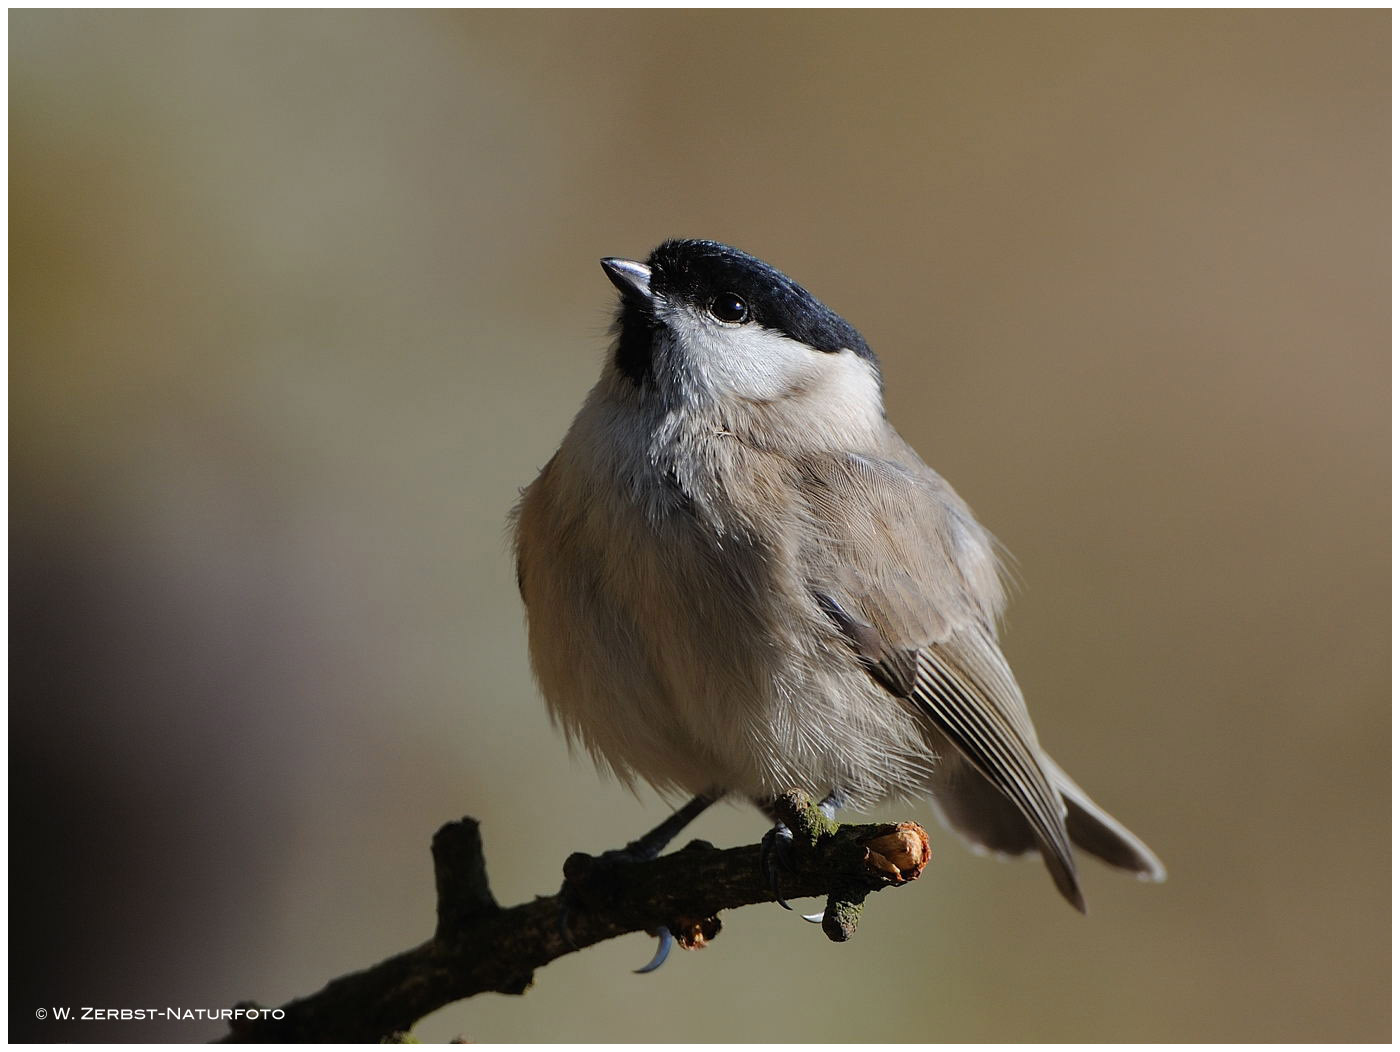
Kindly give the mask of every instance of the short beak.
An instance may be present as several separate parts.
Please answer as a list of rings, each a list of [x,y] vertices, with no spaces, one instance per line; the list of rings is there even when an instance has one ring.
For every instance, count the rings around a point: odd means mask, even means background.
[[[650,283],[651,268],[645,264],[627,259],[610,257],[599,260],[609,279],[622,294],[625,300],[640,305],[649,305],[651,301]]]

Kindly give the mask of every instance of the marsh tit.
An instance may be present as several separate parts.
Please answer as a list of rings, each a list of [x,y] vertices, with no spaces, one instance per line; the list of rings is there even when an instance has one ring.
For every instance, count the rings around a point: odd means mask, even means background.
[[[669,240],[642,262],[609,257],[600,262],[621,295],[613,351],[559,449],[523,494],[515,513],[515,545],[533,668],[553,716],[570,737],[623,780],[694,795],[691,812],[724,795],[746,796],[761,807],[789,788],[863,807],[891,797],[930,797],[944,821],[979,850],[1012,857],[1038,850],[1063,897],[1084,910],[1072,845],[1145,879],[1160,880],[1165,872],[1149,848],[1090,799],[1041,748],[1018,686],[997,644],[997,624],[1005,599],[994,542],[952,488],[920,459],[885,417],[880,364],[854,327],[777,269],[732,247],[708,240]]]

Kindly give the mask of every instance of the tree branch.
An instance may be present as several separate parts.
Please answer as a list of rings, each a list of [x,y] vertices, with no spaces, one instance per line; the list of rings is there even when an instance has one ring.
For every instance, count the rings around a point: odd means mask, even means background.
[[[533,983],[533,971],[566,954],[627,933],[668,926],[682,944],[695,949],[719,932],[718,912],[775,900],[761,869],[759,844],[720,851],[702,840],[650,861],[614,863],[577,853],[564,862],[565,886],[560,893],[508,908],[499,907],[490,891],[478,823],[470,817],[443,826],[432,840],[438,898],[438,929],[430,940],[366,970],[335,979],[317,993],[272,1010],[244,1002],[225,1042],[375,1041],[410,1028],[418,1019],[449,1003],[488,991],[521,994]],[[927,834],[915,823],[841,826],[824,817],[805,795],[792,791],[779,799],[775,809],[794,834],[791,871],[783,869],[780,888],[786,897],[828,896],[824,930],[832,941],[843,941],[852,935],[867,894],[916,879],[929,857]],[[567,938],[560,922],[568,898]]]

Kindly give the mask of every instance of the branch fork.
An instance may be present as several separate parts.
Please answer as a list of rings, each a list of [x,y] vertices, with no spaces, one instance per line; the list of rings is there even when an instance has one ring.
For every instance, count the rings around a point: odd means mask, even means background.
[[[235,1025],[224,1041],[374,1041],[409,1030],[417,1020],[444,1005],[488,991],[521,994],[532,984],[535,970],[564,955],[619,935],[667,926],[685,948],[702,948],[720,932],[719,912],[775,899],[760,866],[759,844],[722,850],[697,839],[674,853],[624,865],[599,865],[599,859],[582,853],[570,855],[563,866],[567,891],[508,908],[499,906],[490,889],[478,822],[468,817],[442,826],[432,841],[438,901],[436,930],[431,940],[366,970],[338,978],[316,993]],[[782,873],[783,894],[791,898],[826,896],[827,902],[822,928],[831,941],[844,942],[853,935],[868,894],[917,879],[930,858],[928,837],[917,823],[841,825],[825,817],[806,794],[792,790],[775,801],[775,812],[793,834],[792,871]],[[571,899],[567,937],[558,923],[566,894]]]

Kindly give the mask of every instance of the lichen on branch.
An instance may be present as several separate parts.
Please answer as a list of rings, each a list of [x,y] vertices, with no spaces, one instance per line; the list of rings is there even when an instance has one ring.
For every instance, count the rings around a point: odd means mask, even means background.
[[[618,864],[584,854],[571,855],[565,863],[565,889],[507,909],[498,905],[490,890],[479,824],[468,816],[440,828],[432,844],[438,899],[436,928],[432,939],[370,968],[332,981],[319,992],[239,1021],[222,1040],[234,1042],[375,1041],[408,1031],[418,1019],[449,1003],[489,991],[521,995],[533,983],[535,971],[559,957],[624,934],[669,926],[684,947],[699,948],[719,932],[718,913],[775,899],[760,862],[760,844],[721,850],[698,839],[673,853],[647,861]],[[823,815],[807,795],[792,790],[775,801],[775,811],[794,835],[789,868],[781,872],[781,891],[786,898],[827,897],[823,930],[832,941],[850,939],[868,894],[916,879],[929,859],[928,837],[916,823],[841,825]]]

